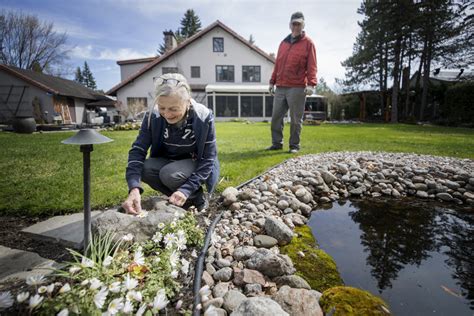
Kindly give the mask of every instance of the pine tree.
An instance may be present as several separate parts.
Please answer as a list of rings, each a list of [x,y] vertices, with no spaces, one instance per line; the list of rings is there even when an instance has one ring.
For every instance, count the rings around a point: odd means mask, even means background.
[[[82,84],[84,84],[84,78],[82,74],[81,68],[78,66],[75,72],[75,78],[74,80],[79,83]]]
[[[188,9],[185,13],[184,17],[182,18],[180,24],[181,22],[180,35],[185,39],[186,39],[192,36],[201,30],[201,23],[199,18],[195,13],[193,9]]]
[[[87,87],[94,90],[97,89],[96,83],[92,73],[86,61],[84,63],[84,67],[82,72],[83,80],[83,84]]]

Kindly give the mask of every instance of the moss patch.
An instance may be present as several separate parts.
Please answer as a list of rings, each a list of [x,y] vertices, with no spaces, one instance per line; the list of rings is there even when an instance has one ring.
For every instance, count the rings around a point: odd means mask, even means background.
[[[292,259],[295,269],[297,270],[296,274],[302,277],[308,282],[312,289],[322,292],[329,288],[344,284],[337,269],[336,264],[332,258],[327,253],[320,249],[316,249],[317,245],[311,231],[309,226],[295,227],[296,234],[289,245],[281,247],[281,253],[287,255]],[[304,253],[305,257],[300,257],[298,254],[300,251]]]
[[[325,314],[330,314],[333,316],[367,315],[365,316],[380,315],[390,315],[387,304],[380,298],[371,294],[371,293],[356,288],[343,286],[338,286],[324,291],[319,303]]]

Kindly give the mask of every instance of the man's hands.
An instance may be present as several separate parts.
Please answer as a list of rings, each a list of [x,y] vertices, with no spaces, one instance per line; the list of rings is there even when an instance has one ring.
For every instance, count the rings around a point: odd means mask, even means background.
[[[271,84],[269,86],[269,90],[268,90],[270,94],[270,95],[274,95],[275,90],[275,86]]]
[[[141,203],[141,197],[140,192],[138,188],[135,188],[130,191],[128,198],[122,203],[122,206],[125,210],[127,214],[137,215],[141,213],[142,212]]]
[[[312,95],[315,91],[315,87],[311,86],[306,86],[304,90],[304,93],[308,96]]]
[[[169,198],[169,202],[175,205],[179,206],[183,206],[187,199],[187,198],[182,192],[178,191],[175,191]]]

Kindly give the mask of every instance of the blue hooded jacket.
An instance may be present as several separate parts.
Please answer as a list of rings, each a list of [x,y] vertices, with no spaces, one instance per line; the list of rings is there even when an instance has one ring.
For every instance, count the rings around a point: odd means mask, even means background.
[[[191,100],[193,117],[193,130],[195,134],[197,147],[197,167],[187,180],[178,190],[188,197],[200,187],[205,182],[208,192],[213,193],[218,180],[220,169],[217,153],[216,136],[215,132],[214,117],[210,109],[203,105]],[[161,116],[158,111],[154,110],[145,115],[138,136],[129,152],[128,163],[126,170],[126,179],[130,190],[134,188],[139,188],[140,192],[144,192],[141,186],[141,176],[144,163],[149,149],[151,145],[150,157],[159,157],[158,151],[162,145],[162,137],[166,123],[165,119]]]

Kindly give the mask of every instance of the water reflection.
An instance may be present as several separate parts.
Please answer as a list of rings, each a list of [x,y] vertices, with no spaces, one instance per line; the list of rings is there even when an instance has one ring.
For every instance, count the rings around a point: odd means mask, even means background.
[[[474,214],[468,209],[448,209],[441,205],[413,200],[408,203],[402,203],[392,200],[360,200],[333,204],[333,209],[314,212],[309,223],[321,247],[334,257],[346,284],[377,292],[392,305],[395,314],[413,314],[422,315],[435,312],[442,314],[471,315],[474,307]]]

